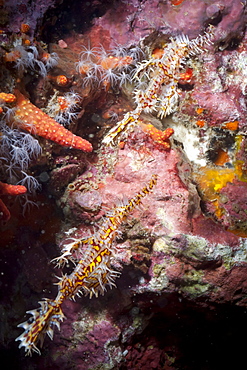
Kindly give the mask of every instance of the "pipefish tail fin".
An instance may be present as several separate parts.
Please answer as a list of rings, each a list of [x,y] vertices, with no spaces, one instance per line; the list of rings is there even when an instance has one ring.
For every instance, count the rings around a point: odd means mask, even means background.
[[[65,317],[60,306],[62,305],[59,302],[47,299],[43,299],[45,300],[39,301],[40,307],[33,310],[27,311],[27,315],[28,314],[32,315],[28,320],[18,325],[18,327],[24,328],[24,332],[20,336],[16,338],[16,341],[20,341],[19,348],[24,347],[26,354],[31,356],[33,351],[41,355],[41,353],[37,346],[38,342],[40,342],[40,347],[42,347],[45,335],[46,333],[53,340],[53,335],[54,327],[57,327],[60,331],[60,322],[62,322]]]

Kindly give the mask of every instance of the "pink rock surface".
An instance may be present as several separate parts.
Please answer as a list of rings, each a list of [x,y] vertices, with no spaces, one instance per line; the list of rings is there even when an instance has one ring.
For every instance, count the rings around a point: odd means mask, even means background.
[[[16,33],[20,32],[20,27],[22,23],[30,25],[30,32],[33,36],[37,26],[37,22],[40,22],[44,15],[47,10],[55,5],[55,0],[42,0],[38,2],[34,1],[27,1],[23,0],[16,3],[16,1],[9,0],[5,2],[3,9],[4,13],[6,12],[6,20],[7,20],[6,24],[8,32],[12,32]]]
[[[135,195],[150,179],[152,174],[158,174],[158,181],[153,194],[143,200],[143,207],[142,216],[145,227],[153,228],[156,233],[164,232],[164,228],[169,232],[191,232],[191,220],[195,214],[199,212],[199,199],[194,186],[188,182],[184,184],[179,175],[186,165],[179,153],[174,150],[168,152],[156,149],[153,146],[152,152],[142,146],[147,137],[139,128],[130,141],[131,145],[127,144],[123,150],[119,150],[118,162],[114,168],[114,175],[105,176],[100,187],[97,191],[97,199],[95,199],[98,207],[98,197],[100,196],[102,200],[102,205],[106,206],[110,208],[121,201],[121,198],[129,199]],[[79,193],[80,192],[69,191],[68,201],[72,212],[75,206],[76,210],[78,204],[82,206],[83,196],[79,197]],[[77,181],[85,181],[87,174],[93,172],[90,167]],[[137,209],[133,214],[134,216],[141,212]],[[179,217],[177,217],[177,208],[181,211]],[[193,206],[190,201],[193,197],[194,203]],[[190,171],[189,166],[185,170]],[[92,202],[95,197],[91,197]],[[95,207],[92,203],[91,208]]]
[[[136,0],[132,2],[120,2],[114,7],[108,10],[105,15],[95,20],[95,24],[92,33],[110,37],[111,47],[114,47],[114,42],[123,45],[130,45],[133,43],[138,43],[140,39],[149,35],[151,30],[156,29],[173,33],[178,34],[184,33],[193,39],[200,34],[206,25],[211,23],[218,24],[217,35],[218,40],[228,40],[233,36],[239,35],[243,31],[245,26],[246,16],[244,10],[244,4],[239,0],[223,0],[219,2],[215,2],[214,0],[197,2],[197,0],[190,1],[184,0],[179,6],[172,5],[171,1],[161,2],[157,0],[150,2],[141,3]]]

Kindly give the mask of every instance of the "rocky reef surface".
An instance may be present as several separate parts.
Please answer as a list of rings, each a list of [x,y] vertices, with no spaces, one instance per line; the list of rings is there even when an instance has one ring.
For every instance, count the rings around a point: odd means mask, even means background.
[[[246,326],[247,268],[247,240],[246,104],[247,61],[246,2],[233,0],[209,1],[180,0],[144,1],[31,1],[22,0],[16,8],[11,0],[0,3],[1,14],[0,53],[1,60],[0,91],[0,178],[1,184],[26,187],[23,195],[0,185],[1,231],[0,235],[1,311],[0,348],[2,361],[18,369],[75,369],[82,370],[105,369],[218,369],[230,364],[236,367],[244,366],[244,344],[241,339]],[[153,174],[157,175],[157,183],[152,190],[123,222],[113,243],[114,253],[112,268],[120,273],[113,288],[92,299],[86,296],[63,302],[65,318],[60,331],[54,330],[53,341],[46,337],[40,355],[26,356],[15,340],[22,330],[16,326],[30,317],[26,311],[33,309],[42,298],[54,299],[57,289],[57,276],[69,275],[75,267],[70,260],[58,268],[51,261],[60,255],[68,243],[97,233],[107,212],[130,199],[143,189]],[[148,110],[144,103],[158,64],[162,59],[173,40],[180,40],[182,34],[196,41],[174,75],[169,74],[169,65],[161,67],[169,77],[172,93],[158,97],[156,101],[168,101],[167,114],[159,114],[160,107]],[[120,130],[120,138],[109,145],[103,138],[140,104],[143,108],[130,130]],[[30,109],[27,115],[18,99],[21,93]],[[161,93],[166,86],[165,79],[159,86]],[[180,51],[174,48],[174,60]],[[207,43],[200,42],[208,34]],[[158,90],[155,84],[152,99]]]

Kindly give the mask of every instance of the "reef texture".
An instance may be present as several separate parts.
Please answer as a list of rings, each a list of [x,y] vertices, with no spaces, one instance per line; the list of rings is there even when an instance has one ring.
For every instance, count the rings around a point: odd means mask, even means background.
[[[211,1],[155,1],[113,1],[73,2],[68,9],[68,2],[44,1],[19,2],[17,8],[9,1],[0,4],[1,12],[0,54],[2,69],[0,80],[0,151],[1,281],[3,294],[0,300],[2,322],[0,332],[2,358],[21,369],[75,369],[79,370],[108,369],[221,369],[229,363],[242,365],[241,358],[210,355],[218,352],[218,346],[225,352],[242,352],[237,327],[246,330],[245,317],[247,289],[247,174],[246,170],[247,60],[246,2],[233,0]],[[79,292],[74,287],[79,282],[92,298],[84,295],[72,301]],[[44,318],[55,303],[60,308],[49,318]],[[85,257],[84,277],[78,267]],[[25,353],[41,352],[41,356],[25,357]],[[105,249],[112,255],[104,261]],[[231,314],[235,318],[226,329]],[[35,309],[42,300],[42,310]],[[98,247],[102,253],[95,256]],[[111,269],[112,280],[107,278]]]

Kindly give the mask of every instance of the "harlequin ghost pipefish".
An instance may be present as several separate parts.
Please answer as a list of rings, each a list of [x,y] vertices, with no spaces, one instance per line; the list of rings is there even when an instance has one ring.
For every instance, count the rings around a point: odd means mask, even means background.
[[[178,84],[182,67],[184,67],[187,58],[193,55],[203,53],[205,44],[211,44],[211,39],[213,35],[213,28],[209,27],[209,32],[192,40],[183,34],[174,38],[170,38],[170,41],[165,47],[160,55],[152,54],[147,60],[143,60],[136,69],[135,73],[132,78],[135,88],[133,92],[134,98],[136,105],[135,109],[125,114],[122,120],[117,123],[106,135],[102,140],[103,145],[113,145],[120,140],[120,137],[124,134],[126,135],[137,123],[142,112],[147,113],[157,112],[157,116],[162,118],[172,113],[176,110],[179,98],[178,89]]]
[[[114,258],[115,250],[112,245],[114,239],[119,232],[119,227],[131,211],[142,202],[142,199],[152,191],[157,182],[157,175],[153,175],[146,186],[145,186],[132,198],[126,202],[114,207],[107,213],[101,226],[97,232],[88,238],[80,239],[76,239],[71,243],[64,246],[62,255],[56,259],[60,266],[69,260],[73,260],[75,267],[70,275],[65,275],[59,279],[57,296],[54,300],[45,298],[39,302],[40,307],[26,312],[32,316],[28,320],[18,325],[18,327],[22,327],[25,331],[15,340],[20,341],[19,348],[24,347],[26,354],[30,355],[34,352],[41,353],[37,345],[39,341],[41,348],[46,332],[52,340],[54,327],[60,328],[60,323],[65,318],[61,307],[63,302],[67,299],[73,299],[77,296],[83,295],[96,296],[100,293],[103,295],[106,290],[106,286],[115,287],[114,280],[121,274],[111,269],[111,263]],[[80,248],[83,248],[83,259],[78,258]]]

